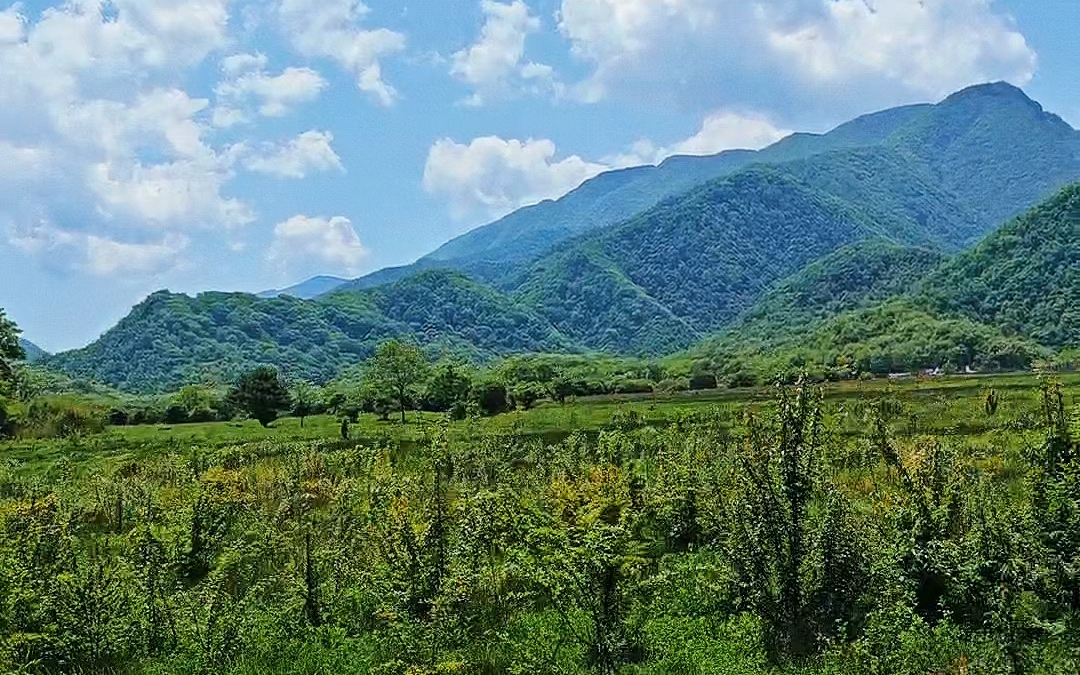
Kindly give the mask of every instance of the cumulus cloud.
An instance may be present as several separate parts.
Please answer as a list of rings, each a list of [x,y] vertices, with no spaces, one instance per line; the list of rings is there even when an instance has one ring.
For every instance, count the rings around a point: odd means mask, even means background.
[[[279,117],[285,115],[293,106],[316,99],[328,84],[317,71],[304,67],[288,67],[277,76],[266,73],[267,57],[261,54],[238,54],[223,59],[222,68],[225,77],[215,90],[218,103],[213,115],[214,126],[227,127],[251,120],[243,110],[249,100],[256,99],[259,114],[266,117]]]
[[[10,229],[8,240],[10,244],[29,254],[39,256],[45,255],[54,263],[66,268],[79,270],[95,276],[108,277],[124,274],[156,272],[175,266],[180,255],[190,245],[190,239],[182,234],[168,233],[161,240],[141,243],[120,242],[104,236],[60,228],[49,222],[40,222],[30,227]]]
[[[329,58],[351,73],[355,77],[358,87],[383,105],[390,105],[397,97],[397,91],[382,78],[381,59],[404,50],[405,39],[402,34],[384,28],[366,29],[360,27],[361,22],[370,11],[368,7],[357,0],[282,0],[278,6],[278,17],[294,48],[303,56]]]
[[[342,216],[328,218],[297,215],[276,225],[274,229],[274,241],[267,256],[270,260],[288,268],[301,268],[309,270],[324,270],[328,265],[336,271],[347,274],[359,274],[368,255],[350,220]]]
[[[672,155],[710,155],[733,149],[760,149],[790,135],[789,131],[779,128],[763,115],[722,110],[705,117],[697,134],[667,145],[660,145],[648,139],[639,140],[624,152],[592,162],[575,155],[558,160],[555,143],[548,139],[508,140],[497,137],[476,138],[467,145],[448,139],[438,140],[429,150],[423,181],[427,192],[446,198],[455,218],[497,218],[519,208],[548,199],[557,199],[596,175],[609,170],[659,163]]]
[[[303,179],[312,171],[344,170],[341,160],[331,146],[333,135],[329,132],[312,130],[301,134],[282,146],[265,148],[261,152],[250,155],[244,159],[244,165],[248,170],[281,178]]]
[[[525,3],[519,0],[506,4],[489,0],[482,0],[481,7],[485,20],[480,36],[474,44],[452,55],[451,75],[475,88],[475,92],[466,102],[472,105],[482,105],[487,98],[521,90],[534,91],[538,93],[559,92],[561,87],[551,66],[523,61],[527,36],[540,30],[542,24]]]
[[[709,105],[737,103],[734,96],[800,98],[821,103],[841,88],[863,105],[946,94],[967,84],[1000,79],[1023,85],[1033,77],[1037,57],[1008,17],[999,11],[992,0],[762,0],[752,3],[735,0],[561,0],[558,28],[570,43],[574,55],[593,66],[593,73],[573,90],[584,100],[596,100],[618,93],[661,92]],[[767,78],[769,87],[757,86]],[[742,104],[763,103],[743,99]]]
[[[556,161],[556,145],[548,139],[506,140],[494,136],[475,139],[466,146],[449,139],[438,140],[430,150],[425,167],[423,181],[426,191],[448,198],[454,216],[460,218],[477,214],[489,217],[498,217],[523,206],[558,197],[575,188],[588,179],[609,168],[602,164],[586,162],[576,155]]]
[[[690,137],[666,146],[659,146],[647,139],[638,140],[628,152],[606,159],[605,162],[618,168],[645,164],[657,164],[669,157],[677,155],[708,156],[735,149],[758,150],[768,146],[791,134],[790,130],[780,128],[764,115],[722,110],[708,115],[704,120],[699,131]]]
[[[167,267],[187,245],[189,231],[199,228],[231,228],[254,220],[252,207],[223,193],[233,176],[237,155],[234,147],[215,147],[208,139],[208,100],[191,96],[173,84],[179,73],[196,66],[228,43],[228,0],[111,0],[106,13],[99,2],[75,0],[28,18],[18,4],[0,13],[0,150],[6,161],[0,172],[0,217],[16,224],[6,230],[8,244],[49,258],[51,267],[59,263],[95,275],[147,272]]]

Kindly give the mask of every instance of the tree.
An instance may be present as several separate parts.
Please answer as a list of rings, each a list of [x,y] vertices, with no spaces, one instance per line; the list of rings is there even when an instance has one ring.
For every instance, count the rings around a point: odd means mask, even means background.
[[[305,418],[315,412],[319,402],[319,392],[313,385],[305,381],[300,381],[294,387],[292,393],[292,413],[300,419],[300,426],[303,427]]]
[[[466,402],[472,387],[473,379],[468,367],[451,361],[443,361],[436,365],[427,383],[425,402],[429,409],[440,412],[449,412],[458,404]]]
[[[365,375],[366,385],[373,391],[390,395],[400,411],[402,423],[406,422],[405,411],[410,401],[417,393],[418,385],[425,380],[429,367],[428,361],[422,350],[417,345],[400,341],[395,339],[382,343],[378,346],[374,355],[369,361]]]
[[[0,383],[8,383],[14,381],[14,362],[25,359],[25,353],[19,341],[18,337],[21,332],[15,324],[6,318],[4,310],[0,307]]]
[[[290,409],[291,403],[290,396],[276,369],[268,366],[260,366],[242,376],[229,395],[229,402],[245,411],[265,428],[278,417],[279,413]]]

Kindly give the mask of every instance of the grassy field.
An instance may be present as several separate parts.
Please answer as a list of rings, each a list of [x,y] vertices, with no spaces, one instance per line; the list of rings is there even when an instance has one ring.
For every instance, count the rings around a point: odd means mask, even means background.
[[[334,417],[284,418],[265,429],[253,421],[107,428],[104,433],[61,440],[0,443],[0,671],[148,675],[377,673],[391,675],[530,673],[623,675],[1072,673],[1080,666],[1080,608],[1069,603],[1080,558],[1080,465],[1067,431],[1048,429],[1044,379],[1029,375],[835,383],[778,399],[775,388],[583,399],[485,418],[449,422],[441,415],[410,413],[406,424],[363,415],[344,440]],[[1080,404],[1080,376],[1061,377],[1062,408],[1071,419]]]

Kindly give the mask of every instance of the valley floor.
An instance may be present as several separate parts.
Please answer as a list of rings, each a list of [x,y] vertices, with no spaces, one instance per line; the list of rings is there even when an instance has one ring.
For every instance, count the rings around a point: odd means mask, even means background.
[[[718,390],[693,394],[584,399],[486,418],[446,423],[445,416],[410,413],[407,425],[363,415],[343,440],[335,417],[283,418],[266,430],[254,422],[110,428],[101,434],[63,440],[0,442],[0,671],[167,674],[476,673],[904,673],[1074,673],[1080,665],[1080,417],[1080,375],[1046,379],[1023,375],[836,383],[817,388]]]

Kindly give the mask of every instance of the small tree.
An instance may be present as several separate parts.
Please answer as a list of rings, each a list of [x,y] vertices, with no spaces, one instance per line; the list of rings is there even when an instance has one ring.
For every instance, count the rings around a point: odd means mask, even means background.
[[[23,360],[26,356],[18,338],[20,331],[16,325],[5,317],[4,309],[0,308],[0,385],[14,381],[15,373],[13,365],[15,361]]]
[[[275,420],[281,412],[289,410],[291,406],[290,396],[276,369],[268,366],[261,366],[242,376],[229,395],[230,402],[247,413],[265,427]]]
[[[292,393],[292,414],[300,419],[300,426],[304,427],[305,418],[315,412],[319,403],[319,391],[311,384],[305,381],[300,381],[294,387]]]
[[[418,386],[425,380],[430,366],[423,352],[417,345],[396,340],[390,340],[379,345],[374,355],[369,361],[365,376],[365,384],[369,390],[389,394],[400,411],[402,424],[406,422],[406,408],[417,393]]]

